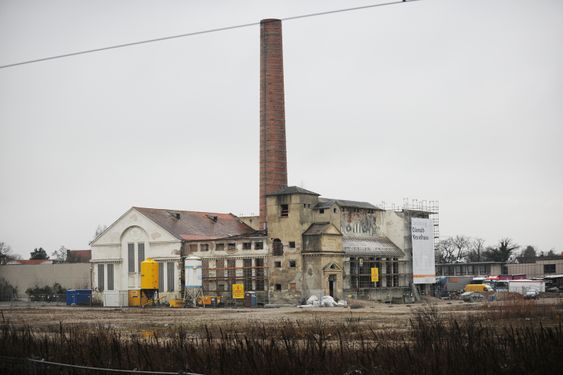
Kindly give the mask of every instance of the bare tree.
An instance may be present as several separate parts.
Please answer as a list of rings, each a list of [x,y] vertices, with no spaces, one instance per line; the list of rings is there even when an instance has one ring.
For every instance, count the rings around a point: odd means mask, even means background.
[[[470,246],[470,250],[466,255],[465,259],[469,262],[479,262],[483,260],[483,253],[485,250],[485,240],[481,238],[476,238],[471,240]]]
[[[4,242],[0,242],[0,264],[4,265],[13,260],[19,258],[17,257],[18,256],[13,254],[10,246]]]
[[[61,263],[66,261],[67,259],[68,250],[65,246],[61,246],[59,249],[52,252],[51,256],[54,261],[61,262]]]
[[[466,254],[468,253],[470,249],[471,241],[469,237],[461,235],[456,235],[456,236],[452,238],[452,242],[455,248],[455,256],[456,260],[460,260],[465,258]]]
[[[455,254],[456,248],[451,237],[439,241],[437,247],[437,252],[438,262],[443,263],[449,263],[453,262],[456,258],[455,259]]]

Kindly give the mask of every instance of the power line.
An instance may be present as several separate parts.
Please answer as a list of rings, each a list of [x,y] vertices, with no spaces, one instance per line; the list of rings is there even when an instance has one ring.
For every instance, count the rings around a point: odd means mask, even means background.
[[[174,39],[188,37],[198,35],[243,28],[260,25],[260,22],[253,22],[255,23],[250,23],[211,29],[175,35],[156,38],[133,42],[98,48],[80,51],[36,59],[19,62],[0,66],[0,69],[41,62],[58,59],[81,55],[109,50],[123,48],[138,45],[151,43]],[[281,18],[282,21],[289,21],[298,19],[314,17],[338,13],[362,10],[378,7],[400,4],[406,2],[421,1],[419,0],[402,0],[392,2],[382,3],[342,9],[329,11],[320,12]]]

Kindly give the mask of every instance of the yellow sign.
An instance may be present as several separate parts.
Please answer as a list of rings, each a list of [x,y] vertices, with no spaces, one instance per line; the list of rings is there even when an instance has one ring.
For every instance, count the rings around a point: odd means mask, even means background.
[[[237,299],[244,299],[244,284],[232,284],[232,298]]]
[[[371,282],[378,282],[379,280],[379,274],[378,269],[377,267],[373,267],[372,269],[371,267]]]

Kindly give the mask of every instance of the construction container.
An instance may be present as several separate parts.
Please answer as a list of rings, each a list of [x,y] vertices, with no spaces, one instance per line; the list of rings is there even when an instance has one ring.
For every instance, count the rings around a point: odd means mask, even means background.
[[[157,262],[150,258],[148,258],[141,263],[141,289],[150,289],[155,290],[159,289],[159,271],[158,262]]]
[[[87,305],[91,305],[92,293],[92,289],[73,289],[71,290],[67,290],[66,295],[66,305],[81,305],[85,306]]]
[[[149,301],[145,294],[139,289],[128,290],[128,306],[136,306],[138,307],[147,305]]]
[[[169,302],[169,306],[172,308],[180,308],[184,306],[184,301],[181,299],[171,299]]]
[[[128,306],[128,291],[120,291],[117,290],[113,291],[104,291],[102,297],[104,307],[121,307]]]
[[[222,304],[222,297],[220,296],[212,296],[206,295],[208,296],[201,296],[197,298],[196,304],[199,306],[207,306],[216,307]]]

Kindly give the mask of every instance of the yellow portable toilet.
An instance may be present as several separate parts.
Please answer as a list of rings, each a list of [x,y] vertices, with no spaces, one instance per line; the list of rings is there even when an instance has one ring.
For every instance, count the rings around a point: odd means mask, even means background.
[[[148,258],[141,263],[141,289],[147,289],[158,290],[159,288],[158,281],[159,283],[159,271],[158,262],[157,262],[150,258]]]

